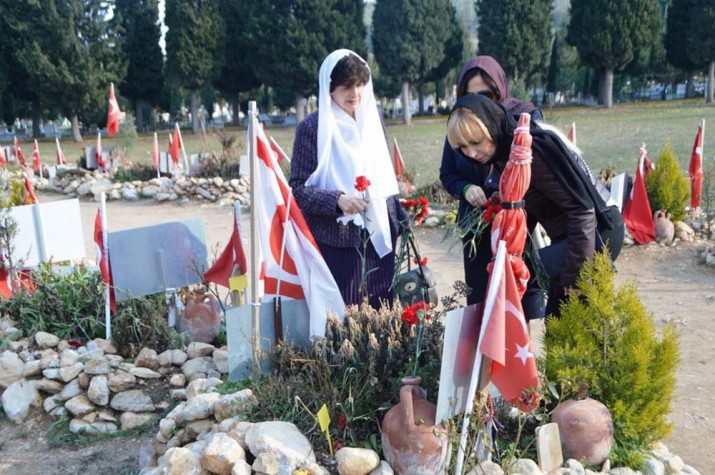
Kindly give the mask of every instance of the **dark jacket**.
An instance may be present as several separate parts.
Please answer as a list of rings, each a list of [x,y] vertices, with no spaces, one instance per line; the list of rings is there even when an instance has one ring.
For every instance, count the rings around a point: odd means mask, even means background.
[[[604,204],[597,191],[558,137],[552,132],[542,129],[532,122],[531,126],[533,159],[531,165],[532,176],[525,198],[528,222],[531,227],[540,222],[552,240],[567,239],[567,249],[565,266],[560,275],[559,284],[563,287],[573,286],[585,261],[594,257],[595,249],[596,210],[603,208]],[[503,107],[484,97],[471,93],[459,100],[455,106],[469,108],[482,120],[496,144],[496,152],[488,163],[500,170],[504,169],[508,159],[516,122]],[[458,152],[459,160],[471,160]]]
[[[360,233],[360,228],[351,222],[346,225],[337,222],[337,218],[343,214],[337,204],[339,196],[344,192],[340,190],[327,190],[306,186],[306,181],[316,169],[318,160],[317,147],[318,111],[311,114],[298,124],[295,135],[289,182],[297,202],[316,241],[335,247],[355,247],[362,244]],[[407,222],[408,217],[400,204],[397,195],[387,199],[387,206],[390,222],[391,232],[393,237],[399,234],[401,221]]]

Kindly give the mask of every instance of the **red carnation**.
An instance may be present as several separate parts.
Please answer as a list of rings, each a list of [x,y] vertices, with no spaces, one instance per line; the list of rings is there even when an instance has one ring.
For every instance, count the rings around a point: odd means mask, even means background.
[[[367,189],[371,184],[370,180],[365,176],[361,175],[356,178],[355,187],[355,189],[360,192],[365,192]]]

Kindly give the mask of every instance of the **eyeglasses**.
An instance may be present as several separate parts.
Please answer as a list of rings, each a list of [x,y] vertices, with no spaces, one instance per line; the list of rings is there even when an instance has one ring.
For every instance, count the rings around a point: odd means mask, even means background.
[[[498,94],[494,91],[491,89],[484,89],[486,90],[477,91],[476,94],[482,95],[492,100],[497,101],[498,101]]]

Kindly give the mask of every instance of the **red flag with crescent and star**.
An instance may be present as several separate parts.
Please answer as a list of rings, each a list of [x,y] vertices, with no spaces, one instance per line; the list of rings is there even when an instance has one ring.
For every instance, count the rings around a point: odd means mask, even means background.
[[[109,98],[108,102],[107,125],[107,135],[112,138],[119,130],[120,127],[119,122],[120,113],[121,113],[118,103],[116,99],[115,94],[113,83],[110,83]]]

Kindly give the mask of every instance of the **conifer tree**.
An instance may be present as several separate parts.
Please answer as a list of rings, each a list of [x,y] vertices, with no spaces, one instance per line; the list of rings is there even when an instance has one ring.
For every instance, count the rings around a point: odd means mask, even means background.
[[[518,81],[522,80],[528,86],[538,73],[543,78],[546,74],[552,41],[552,0],[479,0],[475,3],[479,21],[479,53],[492,56],[500,63],[510,80]]]
[[[145,102],[152,106],[157,105],[163,86],[163,57],[159,43],[161,34],[159,20],[158,0],[116,0],[115,14],[119,19],[123,29],[123,51],[127,61],[127,73],[121,85],[121,94],[134,102],[137,129],[141,131],[146,130],[143,114]]]
[[[197,134],[199,130],[198,108],[199,104],[199,91],[216,77],[220,64],[219,48],[222,42],[221,36],[223,31],[217,3],[215,0],[166,0],[166,25],[168,29],[166,36],[167,64],[167,79],[190,91],[190,108],[192,116],[192,131]]]
[[[634,282],[615,287],[615,273],[610,258],[605,254],[599,253],[583,267],[577,283],[578,295],[573,295],[561,306],[561,317],[547,320],[544,341],[546,353],[545,372],[550,382],[576,386],[583,382],[588,384],[590,396],[606,405],[612,416],[614,427],[614,445],[610,457],[615,465],[636,466],[642,464],[642,454],[655,442],[663,439],[673,430],[668,418],[675,391],[675,372],[679,358],[677,333],[672,325],[666,325],[658,337],[652,316],[640,300]]]
[[[662,24],[662,17],[658,0],[571,0],[571,17],[567,38],[567,42],[577,48],[582,63],[595,69],[599,74],[599,101],[607,107],[612,107],[613,81],[614,71],[620,71],[633,60],[636,51],[645,48],[660,38],[659,32]]]
[[[425,78],[445,60],[445,48],[454,30],[444,26],[455,21],[452,9],[448,0],[378,0],[373,13],[372,39],[375,58],[382,72],[389,76],[402,79],[402,105],[404,122],[409,124],[411,119],[410,106],[410,83],[417,83]]]
[[[299,122],[304,117],[306,97],[317,92],[318,86],[318,73],[321,63],[330,52],[340,48],[351,49],[366,59],[365,32],[362,15],[364,6],[362,0],[259,0],[261,14],[255,24],[262,57],[255,65],[261,82],[276,88],[293,91],[296,105],[296,118]]]

